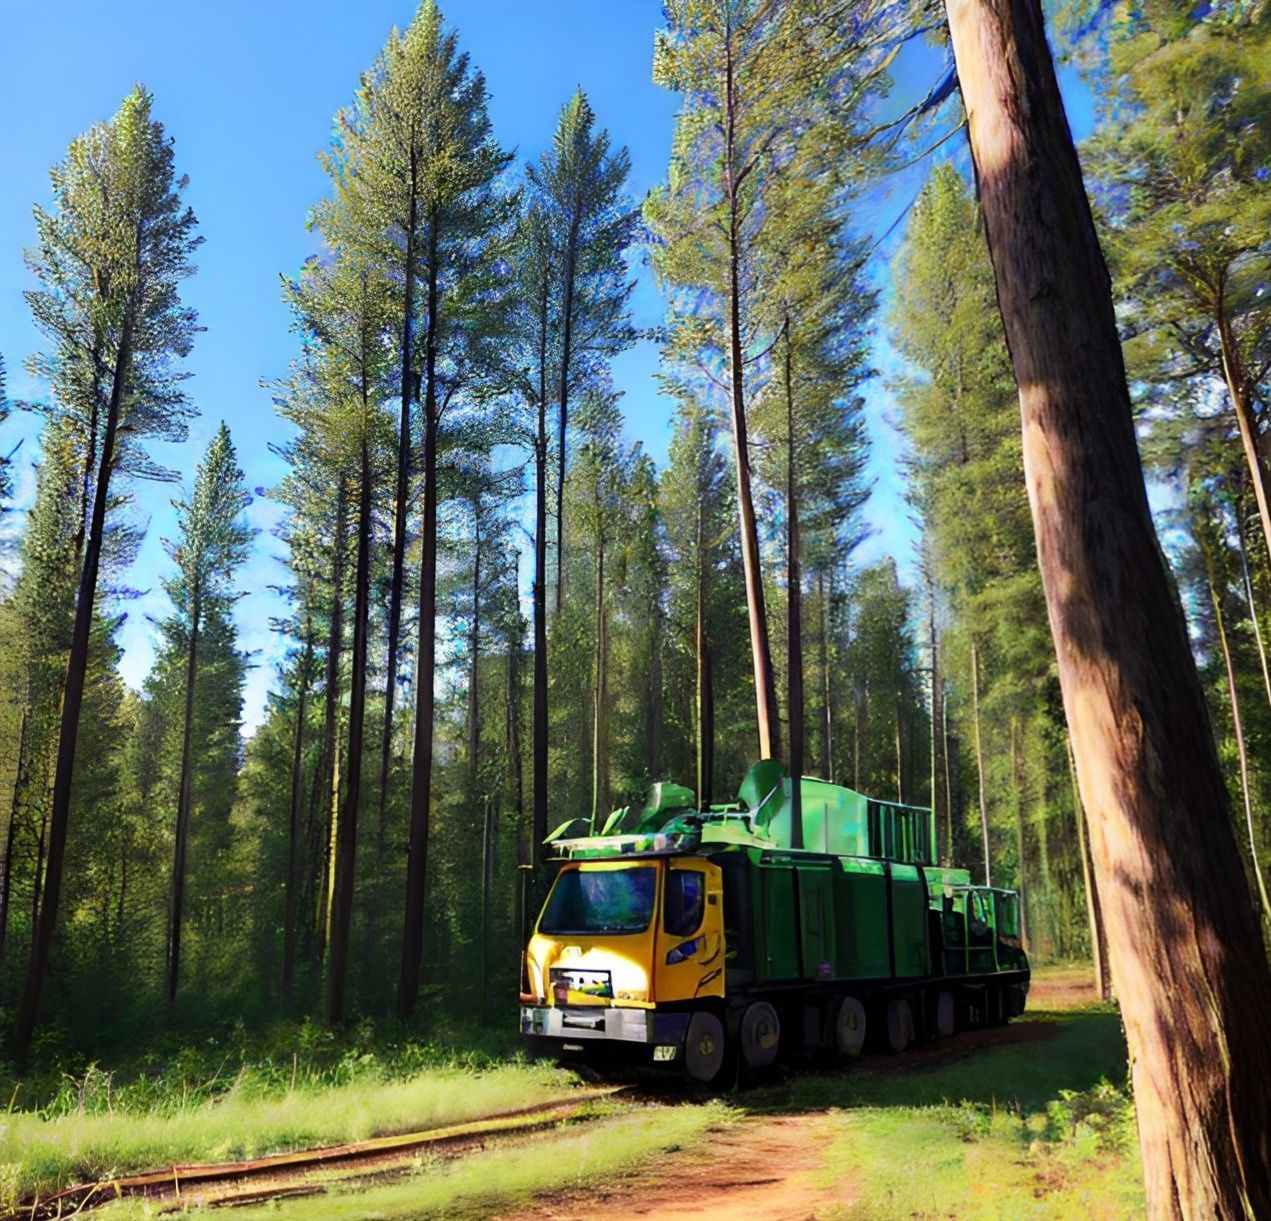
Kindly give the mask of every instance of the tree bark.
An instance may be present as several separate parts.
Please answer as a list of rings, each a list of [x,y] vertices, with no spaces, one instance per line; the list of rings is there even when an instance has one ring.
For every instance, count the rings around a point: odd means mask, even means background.
[[[1182,613],[1156,540],[1139,459],[1110,286],[1059,91],[1038,0],[948,0],[947,9],[1002,317],[1020,396],[1025,472],[1043,583],[1082,798],[1089,815],[1090,844],[1130,1054],[1149,1215],[1155,1218],[1271,1216],[1271,1035],[1271,975],[1230,820],[1229,802]]]
[[[982,838],[985,886],[991,886],[990,846],[984,760],[982,743],[979,699],[980,685],[978,642],[973,633],[971,641],[973,725],[974,733],[979,807]]]
[[[343,1022],[355,880],[357,827],[361,804],[365,720],[367,655],[368,651],[371,552],[372,478],[369,444],[370,389],[364,380],[362,388],[363,423],[359,449],[359,486],[353,633],[351,667],[347,779],[344,801],[337,824],[325,1016],[327,1026],[336,1026]]]
[[[197,587],[192,593],[191,628],[187,656],[183,728],[177,815],[175,834],[167,951],[166,993],[169,1004],[175,1001],[179,978],[181,939],[188,841],[192,799],[192,772],[191,749],[197,675],[197,658],[201,613],[200,595]]]
[[[439,328],[438,216],[434,209],[429,228],[428,297],[428,322],[426,343],[423,466],[424,483],[419,626],[419,655],[406,896],[402,954],[397,999],[398,1016],[404,1020],[413,1014],[420,980],[426,895],[434,739],[438,490],[437,485],[438,404],[436,389],[436,369]]]
[[[93,612],[109,497],[109,480],[113,471],[120,412],[132,355],[133,305],[125,310],[114,367],[89,532],[78,586],[72,636],[63,690],[43,896],[34,931],[30,958],[18,1009],[13,1048],[16,1062],[24,1066],[37,1018],[41,994],[51,952],[60,897],[76,747],[87,671]]]
[[[519,605],[512,608],[512,628],[508,640],[505,707],[505,763],[510,772],[515,832],[518,839],[517,865],[528,863],[529,851],[525,843],[523,765],[521,750],[521,623]],[[514,558],[514,588],[519,589],[519,551]]]
[[[738,498],[740,535],[754,675],[759,757],[776,759],[780,754],[780,734],[758,538],[751,484],[751,471],[745,401],[740,290],[740,203],[735,144],[735,129],[737,104],[733,56],[732,28],[725,34],[725,143],[724,172],[728,211],[729,278],[726,325],[727,333],[731,418]]]
[[[304,733],[309,680],[314,648],[312,621],[307,616],[304,647],[300,668],[296,723],[293,739],[287,877],[285,899],[283,956],[281,985],[283,996],[289,1001],[293,999],[299,908],[301,845],[301,822],[304,803]]]

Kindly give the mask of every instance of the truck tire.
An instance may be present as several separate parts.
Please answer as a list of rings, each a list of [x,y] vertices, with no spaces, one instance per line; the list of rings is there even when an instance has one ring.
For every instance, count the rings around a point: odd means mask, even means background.
[[[937,995],[936,1010],[936,1024],[937,1036],[941,1038],[951,1037],[956,1032],[956,1005],[954,995],[951,991],[943,990]]]
[[[756,1001],[747,1007],[741,1018],[738,1035],[741,1054],[747,1066],[758,1069],[768,1067],[775,1062],[779,1050],[780,1034],[780,1023],[776,1010],[768,1002]]]
[[[717,1016],[705,1010],[695,1011],[690,1020],[685,1045],[685,1067],[689,1076],[697,1082],[709,1085],[719,1076],[724,1064],[726,1036],[723,1024]]]
[[[866,1012],[862,1003],[854,997],[845,997],[838,1004],[833,1018],[834,1036],[834,1046],[839,1057],[846,1060],[859,1057],[863,1049],[867,1029]]]
[[[914,1039],[914,1026],[912,1012],[907,1001],[900,999],[894,999],[888,1002],[886,1032],[888,1046],[893,1053],[898,1054],[904,1051]]]

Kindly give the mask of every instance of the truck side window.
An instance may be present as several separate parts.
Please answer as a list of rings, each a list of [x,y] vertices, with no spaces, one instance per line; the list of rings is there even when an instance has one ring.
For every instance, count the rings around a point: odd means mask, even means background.
[[[676,936],[688,936],[696,932],[702,922],[705,900],[705,874],[695,869],[668,870],[664,902],[664,923],[667,933]]]

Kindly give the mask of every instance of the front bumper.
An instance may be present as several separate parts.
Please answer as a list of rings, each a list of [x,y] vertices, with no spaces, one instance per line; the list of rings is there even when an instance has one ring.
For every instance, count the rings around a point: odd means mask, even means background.
[[[523,1005],[520,1010],[520,1027],[522,1035],[573,1042],[608,1042],[626,1044],[682,1045],[686,1036],[689,1013],[666,1013],[640,1008],[558,1007]]]

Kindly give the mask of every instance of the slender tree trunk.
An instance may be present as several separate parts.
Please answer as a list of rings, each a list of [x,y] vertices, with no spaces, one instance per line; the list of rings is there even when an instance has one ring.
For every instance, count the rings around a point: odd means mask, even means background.
[[[1243,582],[1266,694],[1269,708],[1271,708],[1271,675],[1255,593],[1249,561],[1242,502],[1238,501],[1235,507],[1235,516]]]
[[[547,835],[548,775],[548,689],[546,605],[547,452],[547,344],[548,332],[547,297],[545,292],[540,302],[538,415],[535,442],[535,549],[533,598],[532,759],[532,807],[530,864],[536,870],[541,866],[544,841]]]
[[[1259,447],[1258,427],[1250,400],[1249,388],[1243,367],[1238,340],[1234,333],[1226,307],[1224,291],[1220,289],[1217,304],[1216,319],[1221,348],[1223,372],[1236,418],[1264,538],[1264,543],[1271,558],[1271,493],[1266,466]]]
[[[563,501],[567,459],[567,436],[569,380],[572,353],[573,305],[575,290],[577,249],[581,219],[581,202],[576,200],[571,216],[562,275],[562,332],[558,403],[558,465],[555,506],[556,548],[555,603],[554,613],[559,615],[563,607],[563,556],[564,552]]]
[[[825,569],[822,565],[817,572],[819,623],[819,655],[821,694],[820,775],[825,780],[833,784],[832,753],[833,738],[832,729],[832,690],[828,646],[828,598],[825,581]]]
[[[780,733],[757,529],[751,485],[751,470],[744,389],[744,368],[740,292],[740,200],[737,180],[735,130],[737,104],[731,27],[725,34],[726,75],[724,175],[728,209],[729,284],[727,298],[728,357],[731,410],[740,525],[740,537],[747,602],[755,688],[759,757],[776,758],[780,756]]]
[[[0,964],[3,964],[6,945],[12,881],[12,862],[16,827],[18,816],[23,774],[28,748],[28,709],[24,707],[21,714],[13,790],[8,820],[6,827],[3,864],[0,868]]]
[[[363,381],[363,416],[359,452],[359,485],[353,633],[351,667],[347,782],[336,833],[334,877],[325,1016],[327,1026],[336,1026],[343,1022],[354,892],[357,828],[361,804],[365,728],[367,655],[368,651],[371,553],[372,475],[368,431],[370,424],[369,386]]]
[[[525,843],[523,766],[521,742],[521,675],[520,668],[522,657],[521,623],[519,607],[514,606],[512,610],[511,630],[508,640],[505,707],[505,761],[510,773],[515,831],[518,841],[517,864],[527,864],[529,859],[529,846]],[[519,589],[520,552],[514,555],[514,588]]]
[[[982,837],[985,885],[991,886],[990,846],[984,758],[981,733],[981,721],[979,701],[980,685],[978,642],[973,633],[971,641],[973,719],[979,807]]]
[[[1271,1216],[1271,1045],[1265,1015],[1271,1011],[1271,976],[1230,821],[1229,803],[1183,616],[1157,544],[1138,455],[1111,291],[1046,40],[1039,0],[948,0],[949,21],[1000,307],[1020,395],[1024,464],[1039,560],[1082,797],[1090,818],[1090,844],[1130,1054],[1149,1215],[1154,1218]]]
[[[898,689],[895,694],[895,744],[897,788],[897,801],[901,804],[905,803],[906,790],[904,784],[904,760],[902,730],[902,692]]]
[[[1215,618],[1215,625],[1223,661],[1237,755],[1241,796],[1245,817],[1251,860],[1263,918],[1271,921],[1271,902],[1268,898],[1267,887],[1259,860],[1249,771],[1247,746],[1244,732],[1234,665],[1226,625],[1226,618],[1214,568],[1214,561],[1206,543],[1199,544],[1204,555],[1207,582]]]
[[[340,783],[338,729],[340,694],[340,673],[343,639],[345,540],[347,526],[347,478],[342,472],[338,480],[331,580],[330,624],[325,673],[324,729],[322,751],[322,792],[325,797],[325,815],[317,829],[321,855],[316,872],[322,877],[315,914],[315,961],[320,965],[326,954],[331,912],[331,854],[333,841],[338,832],[334,824],[338,818]]]
[[[439,323],[438,218],[434,210],[429,229],[428,300],[428,327],[425,359],[424,482],[419,628],[419,655],[406,896],[403,942],[397,1001],[398,1016],[405,1019],[413,1014],[420,980],[426,895],[434,737],[438,488],[437,479],[438,406],[436,388],[436,369]]]
[[[607,704],[607,638],[605,587],[605,534],[602,526],[597,535],[595,597],[596,642],[594,658],[592,784],[593,790],[591,820],[591,827],[593,834],[607,805],[607,754],[605,737]]]
[[[796,850],[804,847],[801,788],[804,760],[805,715],[802,628],[800,545],[798,499],[792,358],[792,339],[788,314],[784,321],[785,336],[783,370],[787,433],[786,441],[787,563],[787,633],[788,639],[789,767],[791,786],[791,846]]]
[[[494,881],[496,830],[496,801],[491,795],[485,797],[482,835],[481,910],[482,969],[481,973],[482,1019],[486,1017],[489,1006],[488,987],[491,973],[492,953],[492,904]]]
[[[474,506],[475,530],[472,592],[473,604],[473,619],[469,637],[470,665],[467,699],[467,757],[469,802],[475,811],[478,794],[480,733],[478,680],[479,674],[481,565],[483,541],[480,534],[479,503]]]
[[[301,849],[301,824],[304,801],[304,742],[308,688],[314,648],[312,619],[306,617],[304,651],[300,666],[296,721],[293,739],[291,782],[291,798],[288,845],[287,884],[285,898],[283,960],[282,967],[282,994],[289,1001],[293,1000],[296,951],[299,913]]]
[[[937,860],[948,866],[952,863],[952,845],[949,792],[940,790],[947,766],[943,728],[944,720],[944,697],[940,647],[937,628],[934,584],[928,575],[929,611],[929,630],[931,647],[931,794],[933,827],[945,829],[943,853],[938,843],[933,842],[932,848]]]
[[[696,698],[696,776],[699,809],[708,809],[713,799],[714,747],[714,701],[711,650],[707,620],[707,564],[705,532],[705,497],[699,488],[696,539],[696,559],[697,565],[695,626]]]
[[[417,211],[416,169],[412,160],[410,179],[410,197],[404,256],[404,287],[401,338],[402,356],[400,370],[401,390],[399,416],[397,464],[394,503],[394,533],[389,596],[384,709],[380,756],[376,853],[375,924],[381,909],[383,863],[387,833],[387,811],[391,774],[393,725],[398,669],[398,655],[405,574],[405,556],[412,442],[410,405],[415,386],[413,338]]]
[[[945,839],[947,854],[946,864],[953,865],[956,858],[954,836],[954,817],[955,797],[953,785],[952,750],[948,730],[948,701],[944,687],[942,674],[940,710],[941,715],[940,738],[942,751],[944,791],[946,799],[945,812]]]
[[[119,418],[132,352],[132,305],[125,312],[114,367],[91,519],[78,588],[72,636],[63,691],[49,830],[49,839],[43,899],[34,931],[30,959],[18,1009],[13,1048],[16,1061],[24,1065],[38,1015],[40,998],[52,948],[62,881],[75,755],[87,671],[93,612],[109,496],[109,483],[114,465]]]
[[[201,615],[200,593],[196,587],[192,596],[191,629],[187,655],[183,727],[177,814],[175,833],[167,953],[166,996],[170,1004],[175,1001],[179,979],[181,940],[188,842],[192,800],[192,737],[197,678],[197,660]]]
[[[1086,833],[1086,815],[1080,794],[1071,739],[1066,734],[1065,739],[1082,873],[1092,954],[1095,989],[1098,998],[1105,1002],[1111,999],[1111,977],[1108,957],[1106,936]]]
[[[1025,881],[1024,797],[1020,751],[1020,732],[1018,718],[1013,716],[1010,724],[1012,781],[1016,818],[1017,875],[1016,884],[1020,902],[1020,934],[1023,947],[1029,950],[1028,929],[1028,901],[1031,896]]]

